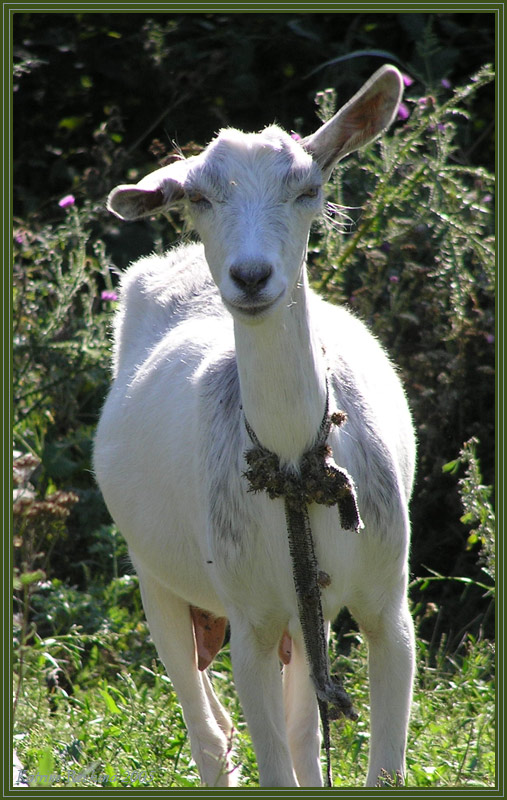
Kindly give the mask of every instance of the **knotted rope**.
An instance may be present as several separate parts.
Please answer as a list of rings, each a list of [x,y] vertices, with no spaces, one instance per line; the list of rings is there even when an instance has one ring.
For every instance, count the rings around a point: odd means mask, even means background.
[[[355,721],[358,716],[339,678],[331,676],[320,589],[330,583],[329,575],[319,569],[309,520],[308,507],[312,502],[328,506],[337,505],[342,529],[357,531],[362,527],[353,482],[346,470],[336,465],[327,441],[332,426],[344,424],[346,416],[342,411],[329,415],[329,395],[328,391],[325,412],[314,447],[302,455],[298,470],[280,464],[279,457],[262,446],[245,417],[246,428],[253,445],[244,455],[248,466],[244,474],[253,492],[266,491],[270,499],[283,498],[299,615],[310,673],[316,693],[322,725],[327,762],[327,786],[331,786],[329,719],[337,719],[341,714]]]

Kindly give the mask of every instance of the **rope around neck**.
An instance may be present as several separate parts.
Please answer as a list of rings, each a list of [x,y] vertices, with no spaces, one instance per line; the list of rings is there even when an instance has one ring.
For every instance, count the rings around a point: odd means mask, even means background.
[[[329,415],[329,388],[326,383],[327,396],[325,412],[314,446],[304,453],[296,470],[281,464],[278,456],[262,446],[245,416],[245,427],[254,446],[244,454],[248,467],[244,474],[253,492],[266,491],[270,499],[283,498],[299,615],[310,673],[316,694],[322,726],[327,765],[327,786],[332,787],[329,720],[344,715],[354,721],[358,716],[339,678],[335,676],[331,677],[321,598],[321,586],[328,585],[330,578],[318,566],[307,506],[314,503],[338,507],[341,527],[346,530],[358,531],[363,527],[359,514],[353,482],[346,470],[336,465],[327,441],[332,426],[344,424],[346,416],[342,411]]]

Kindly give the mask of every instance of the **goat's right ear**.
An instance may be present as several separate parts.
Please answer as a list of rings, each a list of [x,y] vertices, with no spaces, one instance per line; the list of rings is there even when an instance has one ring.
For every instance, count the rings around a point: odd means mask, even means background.
[[[124,221],[133,221],[142,217],[151,216],[168,209],[179,202],[184,197],[183,184],[188,168],[187,163],[188,159],[181,159],[157,170],[143,178],[139,183],[132,185],[121,185],[112,190],[107,199],[107,209]]]
[[[385,65],[379,69],[353,97],[327,122],[312,135],[302,140],[301,144],[312,156],[322,169],[325,180],[327,181],[336,162],[348,154],[364,146],[375,139],[393,122],[401,100],[403,89],[403,81],[400,72],[393,65]]]

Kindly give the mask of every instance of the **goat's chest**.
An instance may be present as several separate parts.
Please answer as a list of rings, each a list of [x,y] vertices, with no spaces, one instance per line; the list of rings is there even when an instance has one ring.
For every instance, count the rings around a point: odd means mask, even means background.
[[[252,492],[244,473],[247,468],[245,452],[253,445],[245,428],[234,356],[229,354],[202,373],[200,385],[200,434],[199,461],[204,467],[202,489],[207,501],[207,544],[216,589],[226,608],[241,606],[254,625],[276,611],[286,619],[292,616],[297,606],[283,497],[271,499],[265,491]],[[398,548],[401,532],[398,523],[400,505],[396,499],[399,495],[389,453],[380,441],[370,441],[369,428],[355,414],[347,424],[346,437],[336,429],[329,438],[337,464],[348,470],[357,487],[360,513],[367,529],[358,533],[341,529],[338,509],[312,503],[307,507],[319,570],[329,575],[330,581],[322,593],[324,612],[327,618],[333,618],[357,590],[368,592],[369,575],[380,551],[392,558]]]
[[[217,590],[226,608],[238,610],[255,626],[261,626],[273,618],[285,625],[297,616],[297,602],[294,578],[294,566],[289,545],[289,538],[283,499],[269,499],[267,494],[248,494],[242,530],[214,527],[210,532],[210,550]],[[312,506],[309,510],[312,537],[314,542],[318,568],[329,576],[329,582],[321,594],[326,618],[333,618],[350,597],[350,589],[358,566],[357,534],[340,530],[338,510]]]

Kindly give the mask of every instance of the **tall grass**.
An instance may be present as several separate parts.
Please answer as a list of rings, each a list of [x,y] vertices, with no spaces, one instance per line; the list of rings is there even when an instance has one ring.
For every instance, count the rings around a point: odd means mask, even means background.
[[[14,740],[25,773],[21,776],[30,786],[131,787],[199,787],[199,778],[190,753],[189,742],[178,701],[153,649],[145,643],[140,645],[144,663],[129,659],[132,635],[146,641],[149,635],[143,622],[131,622],[132,630],[121,637],[116,631],[84,637],[76,628],[63,636],[34,641],[26,657],[23,699],[17,709]],[[407,787],[494,787],[495,778],[495,698],[493,679],[494,656],[492,643],[467,637],[457,653],[430,652],[427,643],[419,641],[418,673],[407,752]],[[369,734],[366,646],[360,641],[355,643],[348,657],[340,656],[340,668],[360,715],[358,722],[335,722],[332,732],[332,759],[334,787],[360,787],[366,775]],[[233,717],[235,761],[241,767],[241,786],[258,786],[258,774],[251,742],[234,689],[227,647],[214,664],[212,675],[216,689]],[[71,683],[47,680],[55,671],[70,672]]]

